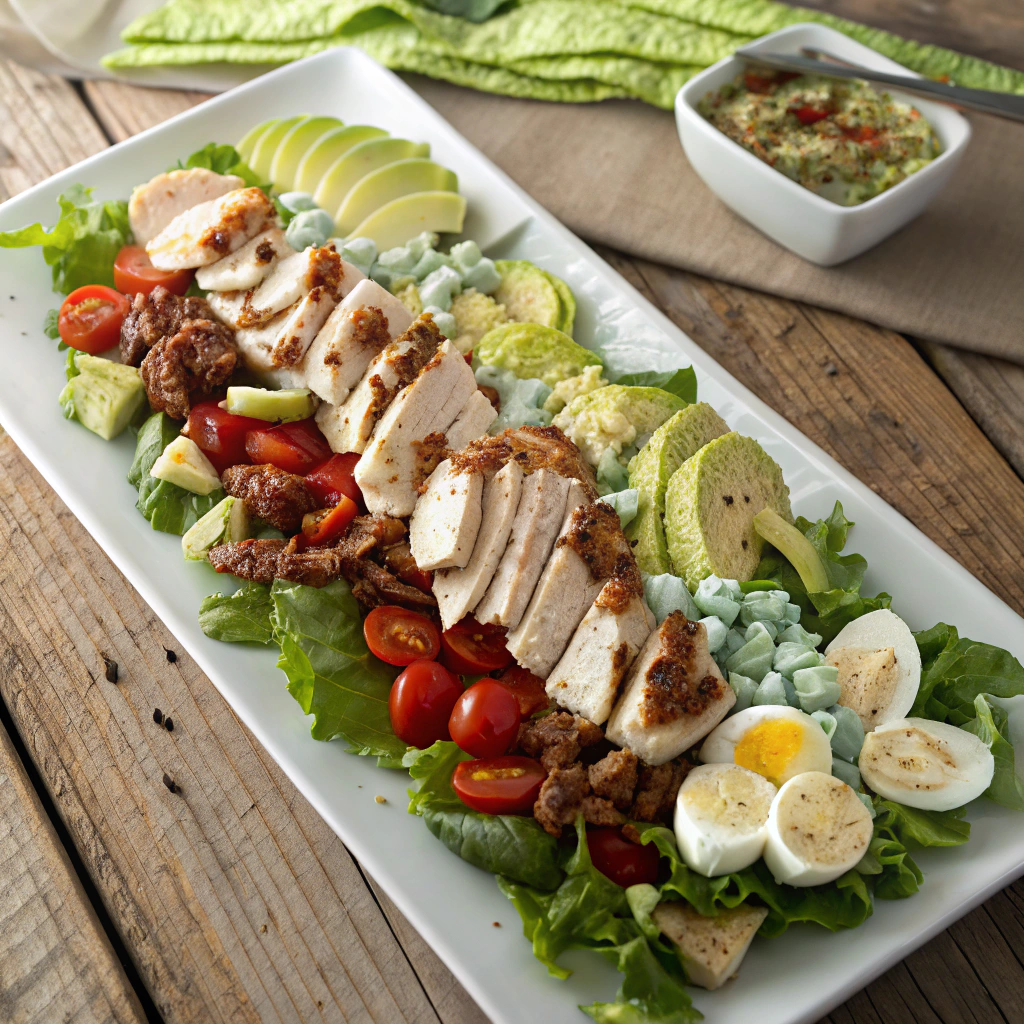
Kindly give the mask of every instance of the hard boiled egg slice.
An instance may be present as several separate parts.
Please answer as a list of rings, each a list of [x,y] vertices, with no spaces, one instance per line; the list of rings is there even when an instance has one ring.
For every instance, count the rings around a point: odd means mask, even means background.
[[[866,733],[888,722],[903,718],[911,709],[917,696],[921,675],[921,661],[919,649],[911,631],[904,621],[888,609],[879,609],[853,620],[830,642],[825,652],[827,663],[838,668],[838,679],[842,692],[838,703],[851,708],[859,715]]]
[[[919,718],[906,718],[877,727],[865,737],[858,764],[863,780],[882,797],[916,808],[939,811],[960,807],[981,795],[990,786],[994,772],[994,757],[984,742],[976,736],[952,725]]]
[[[771,805],[777,791],[775,786],[761,775],[735,764],[714,763],[697,767],[688,774],[678,793],[675,814],[675,830],[680,854],[689,868],[708,878],[742,870],[761,857],[766,839],[766,823]]]
[[[698,755],[704,763],[733,763],[762,775],[776,786],[781,785],[796,775],[809,771],[830,772],[832,761],[831,745],[819,723],[809,715],[797,709],[779,705],[760,705],[746,709],[725,720],[708,735]]]
[[[855,866],[867,850],[872,838],[873,828],[870,813],[850,786],[829,774],[813,771],[794,776],[778,791],[768,817],[764,860],[777,882],[799,887],[830,883]]]

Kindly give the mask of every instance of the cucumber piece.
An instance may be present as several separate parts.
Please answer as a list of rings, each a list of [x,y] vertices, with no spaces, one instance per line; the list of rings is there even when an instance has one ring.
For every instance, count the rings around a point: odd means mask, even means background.
[[[444,191],[431,191],[407,194],[382,206],[357,226],[350,236],[354,238],[363,237],[372,239],[380,251],[404,245],[407,241],[425,231],[437,233],[458,233],[462,231],[467,204],[465,197],[457,193]]]
[[[229,495],[198,520],[182,537],[183,557],[188,560],[205,560],[208,550],[221,543],[236,543],[248,538],[250,530],[250,521],[244,501]]]
[[[495,266],[502,278],[501,284],[492,296],[496,302],[505,306],[507,315],[513,320],[522,323],[532,323],[561,330],[559,324],[563,321],[562,304],[558,290],[545,271],[528,261],[497,260]]]
[[[401,160],[377,169],[361,178],[352,186],[335,213],[335,226],[338,233],[344,236],[382,206],[409,193],[443,191],[458,192],[458,179],[455,173],[430,160],[420,158]]]
[[[244,386],[232,386],[227,389],[226,405],[229,413],[271,421],[287,422],[305,419],[313,415],[315,411],[315,405],[309,388],[302,388],[275,390]]]
[[[829,580],[823,563],[816,549],[808,538],[771,508],[766,508],[753,517],[754,528],[761,537],[780,551],[790,562],[798,574],[808,594],[821,593],[830,589]]]

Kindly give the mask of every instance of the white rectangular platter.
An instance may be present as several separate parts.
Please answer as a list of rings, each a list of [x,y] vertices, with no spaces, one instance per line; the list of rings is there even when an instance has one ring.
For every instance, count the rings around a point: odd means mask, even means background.
[[[522,936],[518,917],[491,877],[451,855],[405,807],[408,776],[346,754],[341,743],[319,744],[309,737],[309,723],[288,693],[271,651],[213,642],[201,634],[196,617],[200,600],[226,583],[204,564],[184,564],[178,538],[152,531],[134,507],[136,493],[125,479],[134,448],[129,434],[110,444],[64,420],[55,398],[64,383],[63,359],[40,330],[44,312],[57,303],[39,251],[0,250],[0,334],[7,371],[0,376],[0,422],[188,651],[284,770],[495,1022],[583,1022],[577,1004],[612,999],[619,976],[598,956],[572,952],[564,962],[577,971],[566,983],[549,979]],[[431,142],[434,158],[456,171],[471,208],[465,233],[489,247],[489,255],[532,260],[566,279],[579,299],[578,341],[604,349],[614,370],[696,367],[701,395],[737,430],[758,439],[784,469],[796,511],[812,519],[828,513],[837,498],[856,524],[849,545],[870,561],[865,593],[887,590],[914,630],[942,620],[957,624],[962,635],[1003,646],[1024,659],[1024,621],[938,547],[727,373],[590,250],[478,153],[406,85],[357,50],[335,50],[270,73],[79,164],[0,206],[0,231],[55,218],[57,194],[73,182],[96,186],[99,198],[127,197],[133,187],[210,141],[234,142],[251,126],[270,117],[303,113],[336,115],[348,123],[370,123],[411,139]],[[924,852],[919,861],[927,876],[922,895],[903,902],[878,901],[874,916],[860,929],[832,935],[810,926],[795,927],[778,940],[756,940],[738,978],[714,994],[694,990],[695,1003],[713,1024],[796,1024],[817,1018],[1024,871],[1024,818],[982,800],[971,811],[973,837],[965,848]]]

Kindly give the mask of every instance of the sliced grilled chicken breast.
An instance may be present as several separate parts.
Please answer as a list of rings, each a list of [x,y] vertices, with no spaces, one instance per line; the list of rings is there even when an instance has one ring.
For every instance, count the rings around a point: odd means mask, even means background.
[[[290,306],[312,290],[319,287],[336,302],[340,294],[340,287],[345,271],[341,257],[331,245],[319,247],[311,246],[277,262],[271,272],[253,292],[248,301],[246,314],[250,320],[261,321]]]
[[[519,503],[524,473],[518,463],[510,462],[496,472],[486,473],[483,489],[481,523],[470,559],[464,568],[439,571],[434,577],[433,591],[437,600],[444,630],[448,629],[470,613],[483,597],[506,548]]]
[[[256,288],[270,273],[277,262],[293,255],[295,252],[287,242],[283,231],[277,227],[272,227],[260,233],[234,252],[220,260],[200,269],[196,275],[196,285],[206,291],[245,291]]]
[[[423,477],[423,445],[431,435],[444,434],[477,387],[473,372],[452,342],[445,340],[429,363],[422,369],[416,379],[399,393],[377,424],[370,442],[356,467],[355,477],[370,512],[402,517],[413,513]]]
[[[483,473],[455,469],[450,460],[445,460],[433,472],[427,482],[426,489],[418,500],[410,522],[409,537],[411,552],[418,567],[424,571],[466,566],[471,556],[481,524],[482,512]]]
[[[725,679],[709,652],[706,628],[702,623],[687,620],[680,611],[671,613],[649,637],[628,675],[624,689],[606,725],[606,737],[617,745],[627,748],[651,766],[663,764],[687,750],[709,733],[723,720],[736,701],[735,692]]]
[[[192,168],[169,171],[156,176],[148,182],[135,188],[128,203],[129,223],[137,245],[144,246],[159,234],[179,215],[192,208],[244,187],[243,179],[234,175],[222,175],[205,168]]]
[[[271,201],[260,189],[253,187],[231,191],[213,200],[196,205],[178,215],[147,243],[145,248],[154,266],[161,270],[176,270],[202,267],[214,263],[240,248],[252,238],[276,223],[276,211]]]
[[[497,411],[483,392],[475,390],[447,432],[447,446],[452,451],[458,451],[465,447],[469,442],[485,435],[498,415]]]

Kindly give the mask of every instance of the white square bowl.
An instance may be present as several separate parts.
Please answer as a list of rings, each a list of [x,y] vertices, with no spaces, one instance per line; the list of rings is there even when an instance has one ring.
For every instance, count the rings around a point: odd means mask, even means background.
[[[915,106],[934,128],[943,152],[925,167],[879,195],[857,206],[843,207],[808,190],[756,157],[707,121],[696,109],[701,99],[737,78],[749,62],[735,56],[723,59],[689,81],[676,95],[675,110],[678,133],[690,164],[706,184],[733,211],[782,246],[817,265],[830,266],[849,260],[882,241],[919,215],[946,185],[970,141],[970,124],[951,107],[888,89],[893,98]],[[746,50],[798,54],[803,46],[817,48],[871,69],[921,77],[834,29],[806,22],[771,33],[749,45]]]

